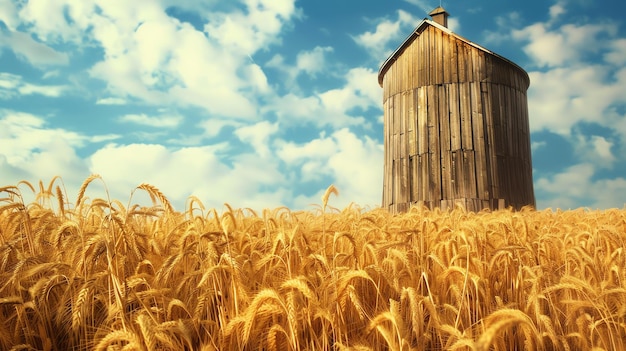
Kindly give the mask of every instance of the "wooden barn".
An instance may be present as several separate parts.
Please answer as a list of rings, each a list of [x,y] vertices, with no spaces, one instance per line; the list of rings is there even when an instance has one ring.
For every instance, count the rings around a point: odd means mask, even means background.
[[[452,32],[447,26],[448,14],[441,6],[429,13],[433,20],[424,19],[400,46],[381,66],[378,79],[383,91],[384,125],[384,163],[383,207],[395,213],[406,211],[413,205],[445,209],[461,204],[468,210],[497,209],[512,207],[518,209],[527,205],[535,206],[533,185],[527,98],[526,92],[529,86],[529,76],[523,69],[514,63]]]

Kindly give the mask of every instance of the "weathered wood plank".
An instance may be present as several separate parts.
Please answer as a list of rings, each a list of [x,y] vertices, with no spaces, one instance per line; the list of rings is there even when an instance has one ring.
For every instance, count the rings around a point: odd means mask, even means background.
[[[461,149],[461,124],[459,106],[459,85],[457,84],[446,85],[448,96],[449,122],[450,146],[450,150],[457,150]]]
[[[420,173],[419,182],[419,198],[423,201],[430,201],[429,182],[429,172],[428,168],[429,164],[428,154],[426,153],[418,156],[419,164],[419,175]]]
[[[415,108],[416,104],[415,93],[414,95],[415,90],[412,89],[408,91],[407,103],[408,103],[407,119],[408,133],[409,150],[408,152],[409,156],[417,154],[417,112]]]
[[[457,51],[458,77],[459,77],[458,81],[460,82],[464,82],[468,81],[467,74],[467,57],[465,48],[465,44],[462,43],[457,41],[456,43]]]
[[[458,54],[458,49],[456,43],[456,41],[453,36],[448,35],[448,45],[450,48],[450,63],[449,61],[450,69],[450,83],[459,83]]]
[[[447,95],[447,87],[443,85],[435,86],[435,93],[438,99],[437,114],[439,118],[440,127],[440,131],[439,135],[440,139],[440,150],[451,150],[451,129],[450,127],[451,123],[450,118],[449,99]]]
[[[476,198],[477,196],[476,168],[475,157],[475,152],[472,150],[463,150],[463,163],[464,161],[463,170],[463,175],[465,190],[466,198]]]
[[[461,121],[461,134],[462,132],[461,140],[462,150],[471,150],[474,148],[473,143],[473,139],[472,132],[473,134],[472,121],[471,111],[470,92],[470,88],[469,83],[460,83],[459,86],[460,113]]]
[[[451,36],[442,33],[442,50],[443,54],[442,63],[442,83],[447,84],[451,82],[451,46],[449,41]]]
[[[415,154],[409,157],[409,171],[410,179],[409,183],[410,191],[410,201],[413,202],[417,201],[419,198],[419,177],[418,158]]]
[[[473,137],[473,141],[475,153],[475,163],[477,187],[477,198],[482,199],[488,199],[490,191],[488,181],[486,160],[487,156],[485,138],[484,116],[482,102],[480,82],[471,82],[470,86],[472,110]]]
[[[433,36],[434,41],[433,60],[434,65],[433,69],[434,73],[434,78],[431,84],[441,84],[443,80],[443,69],[442,64],[443,62],[442,57],[443,53],[442,44],[442,33],[440,30],[436,30],[432,29],[431,32]]]
[[[442,199],[453,199],[455,196],[455,185],[453,181],[454,177],[453,170],[452,150],[442,150],[441,167],[441,177]]]
[[[420,87],[417,89],[418,109],[418,116],[417,120],[418,132],[418,154],[421,155],[428,153],[428,146],[429,142],[428,137],[428,120],[427,93],[427,87]]]
[[[492,105],[490,100],[493,83],[486,82],[481,84],[481,104],[484,112],[485,140],[485,160],[487,171],[487,181],[489,194],[489,198],[494,196],[497,185],[497,179],[496,172],[497,170],[492,159],[495,157],[494,146],[494,141],[495,137],[494,130]]]
[[[440,126],[440,119],[438,111],[439,104],[436,86],[428,86],[427,91],[428,99],[427,103],[428,113],[428,136],[429,142],[428,146],[430,179],[429,191],[430,193],[429,200],[433,201],[441,199],[441,159],[440,138],[440,134],[439,130]]]
[[[397,199],[397,203],[401,204],[408,202],[410,198],[409,193],[410,188],[409,183],[409,166],[407,158],[401,158],[398,163],[399,170],[398,168],[400,182],[398,192]]]
[[[452,158],[454,177],[453,188],[453,198],[458,199],[463,199],[467,197],[466,186],[466,180],[464,177],[464,173],[465,163],[463,159],[463,150],[457,150],[451,153]]]
[[[466,62],[465,60],[466,68],[466,72],[467,76],[466,78],[466,82],[470,82],[475,80],[474,75],[475,77],[475,68],[473,64],[473,59],[472,55],[475,51],[472,47],[467,44],[464,45],[464,49],[466,52]]]

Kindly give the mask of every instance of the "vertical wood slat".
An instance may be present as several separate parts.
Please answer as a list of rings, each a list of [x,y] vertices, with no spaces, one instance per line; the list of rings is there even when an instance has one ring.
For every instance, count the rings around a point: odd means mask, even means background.
[[[411,155],[409,160],[410,176],[411,177],[410,182],[410,202],[414,202],[419,200],[419,185],[418,183],[419,177],[418,156],[416,155]]]
[[[442,34],[442,48],[443,54],[442,65],[443,75],[442,80],[445,85],[451,82],[451,58],[450,60],[451,54],[451,47],[449,41],[451,37],[447,34]]]
[[[489,187],[487,173],[488,172],[486,160],[487,154],[486,150],[484,118],[480,82],[470,82],[470,88],[472,107],[473,143],[475,147],[475,166],[477,185],[477,198],[482,200],[483,199],[489,199]]]
[[[417,116],[415,96],[415,90],[411,88],[408,92],[407,102],[408,104],[407,118],[408,134],[409,151],[408,152],[409,156],[417,155]]]
[[[459,83],[467,81],[467,69],[466,64],[467,60],[466,53],[466,46],[461,43],[457,41],[455,44],[456,44],[458,54],[457,61],[458,69]]]
[[[428,117],[426,101],[426,87],[417,88],[418,114],[417,122],[418,130],[418,155],[425,155],[428,151],[428,126],[427,128]]]
[[[487,183],[489,194],[488,201],[496,195],[497,182],[496,169],[493,158],[495,157],[494,148],[495,138],[493,120],[493,114],[491,100],[492,83],[488,82],[481,83],[481,103],[484,114],[485,138],[485,160],[487,171]]]
[[[467,180],[464,176],[466,163],[465,165],[463,154],[463,150],[457,150],[452,152],[452,158],[454,167],[454,184],[453,191],[455,199],[462,199],[467,198],[468,194],[467,189]]]
[[[461,125],[461,145],[463,150],[473,150],[472,123],[469,83],[460,83],[459,86],[460,115]]]
[[[461,150],[461,126],[459,106],[459,84],[452,84],[446,86],[448,93],[448,103],[450,127],[450,136],[451,150]]]
[[[439,131],[440,125],[440,121],[438,108],[439,106],[436,86],[427,86],[428,129],[428,139],[429,175],[429,201],[437,201],[441,199],[441,162],[440,135]]]
[[[439,127],[439,135],[440,143],[439,147],[440,153],[440,169],[441,199],[451,199],[453,190],[452,191],[451,163],[451,136],[449,103],[449,99],[447,95],[447,87],[443,85],[436,86],[436,93],[438,97],[438,113],[440,126]]]

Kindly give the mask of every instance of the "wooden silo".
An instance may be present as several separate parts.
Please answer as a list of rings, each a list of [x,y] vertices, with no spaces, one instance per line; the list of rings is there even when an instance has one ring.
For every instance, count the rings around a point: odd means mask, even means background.
[[[473,212],[486,208],[499,209],[511,206],[518,209],[526,205],[535,205],[533,185],[527,98],[526,92],[529,86],[529,75],[516,64],[454,33],[447,28],[447,11],[439,7],[430,13],[433,20],[423,20],[400,46],[381,66],[377,80],[383,89],[385,163],[384,167],[383,206],[393,212],[403,212],[413,205],[445,209],[454,207],[458,202]]]

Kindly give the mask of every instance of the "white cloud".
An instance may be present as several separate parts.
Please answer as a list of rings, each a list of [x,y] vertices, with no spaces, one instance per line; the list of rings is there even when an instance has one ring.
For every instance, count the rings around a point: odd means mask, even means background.
[[[448,28],[453,32],[457,33],[461,31],[461,25],[459,19],[455,17],[451,17],[449,18],[448,19]]]
[[[45,96],[50,97],[59,97],[67,90],[67,86],[55,85],[37,85],[26,83],[22,83],[18,90],[21,95],[29,95],[36,94]]]
[[[359,96],[363,97],[366,101],[363,108],[373,108],[382,109],[382,90],[378,84],[378,73],[373,70],[368,68],[357,67],[349,70],[346,76],[347,84],[347,88],[356,91]]]
[[[161,145],[149,144],[112,145],[99,150],[90,157],[91,171],[100,174],[106,181],[113,198],[122,198],[140,183],[149,183],[159,188],[174,205],[177,210],[183,210],[187,197],[193,195],[199,197],[207,207],[221,208],[223,203],[229,203],[234,207],[250,207],[256,210],[284,205],[291,193],[279,185],[286,183],[284,178],[277,168],[277,163],[267,159],[263,160],[252,154],[242,154],[234,157],[231,165],[224,163],[218,154],[223,151],[223,146],[209,146],[168,149]]]
[[[621,39],[616,39],[609,42],[609,51],[605,54],[604,59],[607,62],[616,66],[624,66],[626,63],[626,38],[619,38]]]
[[[325,60],[326,54],[333,51],[333,47],[324,47],[316,46],[313,50],[309,51],[302,51],[297,55],[296,62],[296,67],[299,71],[303,71],[308,75],[313,77],[324,70],[326,64]]]
[[[600,136],[592,136],[591,141],[593,148],[594,154],[598,156],[600,160],[611,165],[616,161],[615,157],[612,153],[611,148],[613,147],[613,143],[609,141],[605,138]]]
[[[353,38],[357,44],[361,46],[367,50],[374,59],[381,60],[387,57],[401,42],[420,21],[420,20],[404,10],[398,10],[397,15],[397,19],[393,20],[385,19],[378,20],[378,24],[373,32],[368,31]]]
[[[0,171],[4,182],[8,179],[35,182],[42,180],[46,182],[58,175],[63,177],[64,183],[68,189],[78,189],[83,180],[89,175],[89,170],[83,161],[77,154],[76,150],[90,144],[117,138],[117,135],[103,135],[89,136],[59,128],[50,128],[43,118],[26,113],[0,109],[0,145],[11,145],[11,148],[0,148]]]
[[[265,63],[266,67],[275,69],[283,74],[284,78],[281,84],[288,90],[294,92],[298,92],[302,89],[297,83],[297,79],[301,74],[305,74],[312,78],[316,78],[318,74],[323,73],[327,75],[332,75],[334,68],[328,64],[326,57],[328,53],[333,52],[333,47],[325,47],[317,46],[311,50],[301,50],[296,56],[295,63],[292,65],[288,64],[283,56],[279,54],[274,55],[270,60]]]
[[[566,13],[566,10],[562,0],[561,2],[551,6],[549,10],[550,18],[553,20]]]
[[[623,91],[626,91],[626,76],[615,75],[608,66],[589,64],[584,66],[573,66],[565,68],[557,68],[542,72],[530,72],[531,84],[529,91],[529,110],[531,131],[538,131],[544,129],[563,135],[570,135],[572,127],[581,122],[596,123],[609,128],[614,128],[609,115],[605,113],[610,107],[623,102]]]
[[[531,149],[533,153],[540,149],[545,147],[547,144],[547,142],[543,141],[536,141],[531,143]]]
[[[299,12],[295,6],[295,0],[244,0],[246,7],[246,12],[240,11],[234,11],[227,13],[213,13],[208,15],[209,21],[205,26],[204,30],[222,46],[240,55],[250,55],[267,46],[280,43],[280,33],[285,23],[300,16]]]
[[[303,144],[298,144],[294,142],[280,142],[277,146],[277,156],[281,158],[285,162],[291,165],[296,164],[300,164],[308,159],[324,159],[329,157],[336,151],[336,146],[332,139],[321,136],[320,137]]]
[[[536,23],[519,30],[512,30],[512,38],[518,41],[527,42],[524,48],[525,53],[534,60],[535,64],[541,67],[554,67],[569,63],[575,63],[580,61],[585,55],[596,52],[602,48],[604,42],[600,37],[604,35],[614,36],[617,31],[617,27],[612,24],[589,24],[579,25],[567,24],[555,29],[544,23]]]
[[[27,113],[3,109],[0,109],[0,139],[3,145],[11,145],[11,148],[4,148],[2,152],[10,163],[24,163],[30,159],[34,150],[47,150],[49,145],[56,145],[59,140],[65,144],[72,148],[79,148],[84,146],[89,143],[98,142],[117,138],[117,135],[101,135],[89,136],[80,134],[76,132],[58,128],[49,128],[46,122],[43,118]]]
[[[65,53],[60,53],[48,46],[34,40],[29,34],[21,32],[7,32],[0,29],[0,48],[3,47],[12,51],[20,58],[24,59],[34,66],[61,65],[67,65],[69,62],[69,56]]]
[[[9,30],[14,31],[19,23],[19,19],[17,15],[17,9],[12,1],[2,1],[0,4],[0,22],[4,22]]]
[[[157,116],[150,116],[143,114],[127,114],[120,117],[119,120],[121,122],[131,123],[159,128],[174,128],[180,125],[182,121],[182,116],[178,115],[172,115],[164,114]]]
[[[21,78],[23,77],[10,73],[0,72],[0,99],[5,99],[14,98],[20,95],[40,95],[48,97],[59,97],[65,92],[69,90],[69,87],[61,85],[39,85],[26,82]]]
[[[165,4],[157,1],[127,2],[97,0],[80,2],[61,0],[53,2],[34,0],[25,4],[18,13],[28,31],[45,43],[66,43],[101,47],[104,53],[102,60],[94,64],[89,72],[92,76],[105,82],[110,93],[119,98],[132,97],[152,105],[198,106],[213,115],[243,119],[258,119],[259,94],[272,94],[263,70],[248,58],[256,52],[281,43],[282,33],[292,20],[302,16],[292,0],[244,0],[242,6],[228,7],[230,12],[222,12],[217,3],[192,4],[187,2],[180,5],[186,8],[203,9],[201,16],[205,21],[204,32],[165,13]]]
[[[263,158],[267,158],[270,154],[269,140],[272,135],[276,133],[279,129],[278,123],[271,123],[267,121],[263,121],[252,125],[245,126],[239,128],[235,131],[235,135],[243,142],[250,144],[254,149],[257,154]]]
[[[238,127],[242,125],[242,123],[229,119],[209,118],[204,120],[199,123],[199,127],[204,130],[204,136],[208,138],[212,138],[217,136],[223,128],[228,126],[233,127]]]
[[[96,103],[98,105],[124,105],[128,102],[124,99],[115,97],[108,97],[106,98],[102,98],[97,100]]]
[[[565,209],[582,207],[599,208],[624,208],[626,196],[626,181],[623,177],[609,178],[600,177],[596,174],[594,165],[586,163],[582,163],[566,168],[562,172],[552,175],[539,178],[535,183],[535,192],[538,197],[538,208],[544,208],[548,207]]]
[[[497,30],[485,31],[483,33],[484,39],[482,40],[486,43],[499,44],[508,40],[511,40],[511,32],[517,27],[521,26],[521,16],[519,12],[514,11],[501,15],[495,17],[495,22],[497,26]]]
[[[4,72],[0,72],[0,89],[10,90],[14,90],[21,85],[22,81],[21,76],[20,76],[13,74]]]
[[[275,112],[282,124],[286,126],[312,124],[318,127],[331,126],[338,128],[353,125],[360,125],[366,128],[371,128],[371,122],[358,114],[355,110],[381,109],[382,93],[377,83],[377,74],[371,69],[357,67],[350,70],[344,74],[345,83],[343,87],[324,91],[312,96],[299,96],[292,93],[276,98],[270,104],[269,110]]]
[[[341,191],[341,196],[330,203],[335,207],[343,208],[352,202],[362,206],[378,206],[382,195],[383,146],[368,137],[360,138],[346,128],[337,131],[326,137],[322,136],[305,144],[287,143],[280,144],[276,153],[282,160],[294,166],[298,166],[305,181],[313,181],[321,179],[326,176],[334,180],[336,187]],[[312,196],[299,196],[294,200],[297,208],[306,208],[309,204],[319,204],[319,197],[330,183],[326,185]]]

